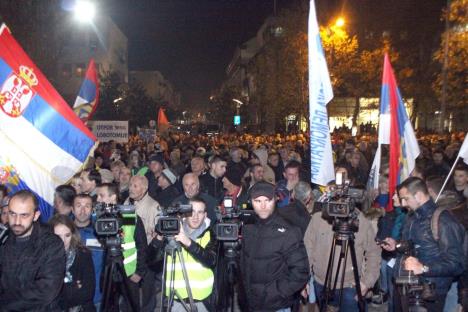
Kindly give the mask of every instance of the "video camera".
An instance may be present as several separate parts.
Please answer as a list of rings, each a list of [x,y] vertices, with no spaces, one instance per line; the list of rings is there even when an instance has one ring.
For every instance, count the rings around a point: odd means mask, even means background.
[[[95,226],[95,230],[97,235],[106,237],[113,236],[117,236],[120,232],[121,227],[123,224],[123,215],[131,214],[135,214],[135,206],[131,205],[121,205],[100,203],[96,203],[95,208],[96,219]]]
[[[216,224],[215,231],[216,236],[217,240],[222,241],[237,241],[240,236],[241,224],[248,223],[252,222],[254,215],[254,211],[247,206],[249,205],[245,205],[242,207],[235,207],[231,196],[226,196],[223,200],[223,210],[218,210],[218,218],[219,222]]]
[[[415,275],[412,271],[400,270],[400,274],[396,277],[395,282],[398,285],[400,285],[405,288],[404,292],[407,294],[408,300],[408,304],[412,307],[424,307],[425,305],[424,301],[433,301],[436,295],[435,292],[435,285],[419,276]],[[400,265],[402,265],[406,257],[414,256],[416,247],[412,240],[405,241],[399,241],[396,245],[396,251],[403,254],[404,256]]]
[[[173,236],[178,234],[180,230],[180,216],[192,213],[192,204],[176,204],[178,205],[171,206],[163,209],[163,215],[159,218],[155,228],[156,232],[163,236]]]
[[[329,191],[323,195],[314,203],[315,207],[322,211],[324,215],[335,218],[346,219],[352,217],[356,207],[356,203],[362,203],[364,198],[364,189],[352,188],[349,186],[350,180],[346,180],[343,184],[342,174],[338,171],[335,181],[335,185],[330,187]]]
[[[0,223],[0,245],[2,245],[6,240],[8,236],[9,228],[7,226]]]

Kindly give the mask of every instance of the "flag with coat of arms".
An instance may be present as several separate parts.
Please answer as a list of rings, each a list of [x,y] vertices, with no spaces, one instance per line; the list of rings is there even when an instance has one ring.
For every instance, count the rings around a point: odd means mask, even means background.
[[[96,138],[77,116],[31,60],[12,35],[4,23],[0,28],[0,183],[5,184],[11,193],[23,189],[29,189],[37,195],[42,221],[47,221],[53,214],[53,202],[55,188],[59,185],[67,183],[83,165],[96,143]]]

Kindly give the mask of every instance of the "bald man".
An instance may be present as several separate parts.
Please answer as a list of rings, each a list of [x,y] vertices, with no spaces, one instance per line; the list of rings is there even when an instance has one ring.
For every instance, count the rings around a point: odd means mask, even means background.
[[[158,217],[161,213],[161,209],[159,203],[149,196],[148,191],[148,181],[146,176],[134,176],[130,179],[129,192],[129,198],[125,202],[125,204],[131,204],[135,205],[135,210],[136,214],[140,217],[143,223],[145,230],[148,242],[152,241],[152,237]]]
[[[211,226],[216,223],[216,210],[217,202],[215,198],[206,193],[200,192],[200,182],[199,178],[196,174],[192,173],[188,173],[183,176],[182,183],[184,193],[175,199],[171,204],[174,205],[180,203],[184,204],[188,204],[190,199],[197,197],[201,198],[206,204],[207,211],[207,215],[211,222]]]

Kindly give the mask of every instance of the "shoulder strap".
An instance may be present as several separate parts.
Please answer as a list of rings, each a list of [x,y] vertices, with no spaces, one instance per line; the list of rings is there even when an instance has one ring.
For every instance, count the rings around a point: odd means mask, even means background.
[[[432,216],[431,221],[431,229],[433,237],[436,241],[439,241],[439,221],[440,215],[443,211],[448,210],[444,207],[437,207]]]

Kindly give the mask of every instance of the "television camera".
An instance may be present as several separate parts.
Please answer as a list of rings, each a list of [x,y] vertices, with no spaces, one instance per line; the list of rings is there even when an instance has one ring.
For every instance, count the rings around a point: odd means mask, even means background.
[[[406,299],[410,312],[422,312],[427,311],[425,301],[434,301],[436,297],[435,289],[435,285],[419,276],[416,275],[411,271],[400,269],[399,273],[394,282],[402,288],[402,297]],[[415,256],[415,248],[417,248],[411,240],[407,241],[399,241],[396,245],[396,251],[404,255],[403,256],[400,265],[402,266],[407,257],[411,257]]]
[[[156,226],[155,231],[161,235],[167,237],[173,236],[178,234],[180,230],[180,216],[192,213],[192,204],[178,204],[173,206],[168,207],[162,210],[162,216],[158,220]]]
[[[215,231],[216,236],[217,240],[222,241],[226,241],[237,242],[240,237],[240,232],[242,224],[246,223],[250,223],[253,221],[254,213],[253,209],[247,209],[249,208],[247,204],[245,204],[241,207],[234,207],[232,197],[226,196],[223,200],[223,204],[221,209],[217,213],[219,222],[216,224]]]
[[[127,217],[131,217],[132,221],[129,221],[134,224],[134,220],[135,207],[132,205],[124,205],[108,204],[97,202],[94,208],[94,211],[96,215],[95,227],[96,235],[99,237],[104,239],[106,246],[120,246],[122,241],[120,236],[122,224],[123,226],[126,221]]]

